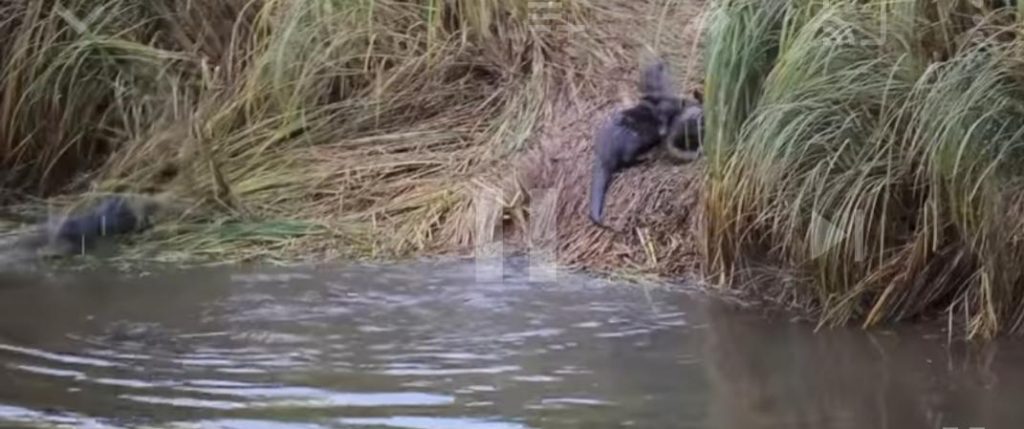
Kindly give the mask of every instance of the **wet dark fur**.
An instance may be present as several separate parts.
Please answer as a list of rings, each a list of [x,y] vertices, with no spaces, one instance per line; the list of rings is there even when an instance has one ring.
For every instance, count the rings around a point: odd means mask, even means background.
[[[615,113],[597,132],[595,138],[595,164],[593,168],[588,218],[597,225],[602,226],[605,198],[617,172],[636,165],[642,156],[661,145],[665,145],[671,155],[684,159],[691,151],[691,147],[699,147],[703,132],[702,95],[695,91],[696,103],[688,102],[674,94],[667,66],[662,60],[643,69],[638,88],[642,98],[638,104],[628,109]]]
[[[648,100],[644,100],[640,104],[615,113],[598,131],[595,138],[595,159],[591,186],[589,218],[596,224],[602,225],[604,204],[607,192],[611,185],[615,174],[621,170],[637,164],[642,156],[658,146],[667,134],[668,125],[663,115],[659,115],[658,108]]]
[[[696,159],[703,144],[704,130],[703,97],[699,91],[694,91],[694,101],[688,100],[680,100],[680,106],[678,114],[673,117],[666,139],[666,144],[669,154],[678,159],[685,160]]]
[[[150,225],[143,214],[137,213],[126,199],[122,197],[108,197],[103,200],[95,207],[83,214],[66,218],[57,227],[55,238],[76,246],[92,247],[100,237],[131,233],[147,229]]]

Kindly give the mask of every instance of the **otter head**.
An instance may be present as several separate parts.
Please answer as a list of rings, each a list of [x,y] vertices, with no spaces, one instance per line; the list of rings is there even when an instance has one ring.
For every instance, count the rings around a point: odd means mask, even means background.
[[[642,71],[639,84],[639,92],[646,96],[661,96],[671,94],[673,90],[671,83],[671,77],[667,65],[664,60],[659,59],[645,67]]]
[[[642,99],[642,103],[651,113],[657,124],[657,133],[660,138],[666,137],[669,133],[673,122],[678,115],[682,113],[684,106],[683,100],[674,97],[666,96],[661,96],[645,95]]]

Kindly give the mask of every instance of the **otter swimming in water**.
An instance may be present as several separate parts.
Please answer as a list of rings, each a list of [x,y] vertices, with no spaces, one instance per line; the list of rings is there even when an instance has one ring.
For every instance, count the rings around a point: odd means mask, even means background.
[[[40,257],[68,256],[85,252],[94,248],[104,238],[144,231],[153,225],[151,218],[171,207],[167,197],[137,196],[110,196],[104,198],[84,212],[48,219],[19,231],[0,236],[0,265],[18,264]]]
[[[142,231],[150,226],[148,216],[155,208],[145,204],[138,207],[126,198],[118,196],[105,198],[95,207],[83,214],[75,216],[69,216],[58,223],[55,233],[55,238],[70,244],[80,245],[85,248],[91,248],[99,238],[104,237]]]

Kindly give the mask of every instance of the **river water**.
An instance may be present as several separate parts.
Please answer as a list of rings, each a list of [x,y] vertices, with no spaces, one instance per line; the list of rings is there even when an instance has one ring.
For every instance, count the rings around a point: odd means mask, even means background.
[[[553,280],[531,281],[524,263],[508,260],[502,275],[481,278],[472,261],[416,262],[393,266],[358,265],[328,268],[210,268],[125,274],[110,270],[23,272],[0,275],[0,427],[134,428],[139,427],[273,429],[296,428],[516,429],[535,428],[897,428],[1024,428],[1024,347],[1010,339],[984,347],[947,343],[944,333],[933,329],[863,332],[853,329],[814,332],[811,326],[728,306],[678,288],[610,284],[580,275],[561,272]]]

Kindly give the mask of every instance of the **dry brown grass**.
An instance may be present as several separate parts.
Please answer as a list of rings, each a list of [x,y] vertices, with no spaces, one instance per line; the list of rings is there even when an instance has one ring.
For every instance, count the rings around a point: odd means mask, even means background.
[[[706,6],[703,1],[670,1],[621,3],[606,11],[604,26],[612,30],[617,42],[608,44],[616,49],[609,56],[627,61],[608,61],[609,68],[595,71],[595,75],[611,78],[588,80],[588,88],[567,95],[553,111],[558,113],[538,133],[536,146],[511,163],[510,170],[517,174],[504,195],[525,195],[524,204],[530,204],[530,194],[545,195],[554,191],[556,204],[537,204],[538,208],[529,211],[529,224],[554,224],[555,228],[543,231],[557,231],[557,258],[561,264],[612,274],[642,274],[677,277],[693,271],[700,262],[693,239],[703,162],[675,165],[663,159],[657,159],[619,174],[609,192],[606,211],[609,230],[595,227],[585,216],[593,157],[592,139],[594,130],[613,110],[634,102],[639,66],[656,55],[667,59],[673,71],[678,90],[687,92],[699,86],[703,69],[700,56],[702,19]],[[527,243],[528,228],[518,225],[516,239]],[[637,33],[636,28],[654,29]]]
[[[682,87],[699,80],[696,37],[703,1],[665,0],[596,2],[568,0],[552,32],[531,23],[525,1],[377,1],[339,7],[331,2],[231,1],[214,4],[169,0],[139,4],[125,0],[79,1],[59,6],[32,1],[3,10],[2,33],[15,42],[3,48],[0,87],[0,165],[7,166],[6,187],[55,196],[46,203],[69,202],[95,192],[156,192],[173,197],[184,212],[136,240],[124,258],[247,260],[293,260],[297,258],[392,257],[465,251],[502,223],[512,239],[530,223],[555,220],[564,262],[606,270],[632,267],[675,274],[692,266],[692,244],[677,228],[690,225],[693,193],[675,191],[694,188],[694,167],[657,165],[635,169],[621,176],[609,201],[610,220],[626,232],[617,234],[596,230],[580,214],[591,164],[590,131],[615,102],[624,102],[634,90],[637,67],[655,51],[668,56]],[[503,205],[490,213],[492,227],[481,233],[475,202],[488,188],[503,196]],[[530,194],[522,189],[556,187],[559,204],[529,212]]]
[[[610,109],[596,108],[581,112],[577,121],[563,120],[578,124],[571,132],[558,131],[556,136],[542,136],[543,144],[515,162],[522,175],[518,184],[525,194],[555,191],[557,203],[529,211],[529,224],[555,221],[557,230],[557,251],[562,264],[607,272],[627,272],[670,275],[680,275],[696,267],[692,230],[701,172],[699,162],[687,165],[673,165],[664,160],[656,160],[621,173],[610,189],[607,204],[607,223],[612,230],[595,227],[585,215],[589,197],[589,185],[592,163],[591,131]]]

